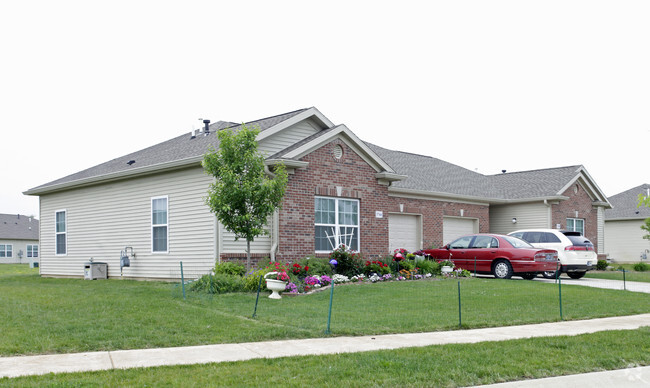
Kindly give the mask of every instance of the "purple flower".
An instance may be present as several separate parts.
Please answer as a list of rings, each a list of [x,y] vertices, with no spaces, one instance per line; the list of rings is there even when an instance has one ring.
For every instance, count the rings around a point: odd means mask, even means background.
[[[322,275],[320,279],[322,285],[327,285],[332,283],[332,279],[328,276],[326,275]]]
[[[331,259],[329,263],[334,266],[336,266],[338,263],[336,259]]]

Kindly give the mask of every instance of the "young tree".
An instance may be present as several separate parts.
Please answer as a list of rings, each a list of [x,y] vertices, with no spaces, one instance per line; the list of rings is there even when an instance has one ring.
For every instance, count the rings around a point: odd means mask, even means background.
[[[637,207],[641,207],[643,206],[650,207],[650,195],[644,196],[643,194],[639,194],[638,199],[639,197],[639,202]],[[644,222],[644,225],[641,226],[641,229],[645,231],[647,233],[642,238],[650,240],[650,218],[646,218]]]
[[[210,186],[206,203],[219,220],[226,228],[234,233],[237,240],[241,238],[246,238],[247,270],[251,267],[250,243],[255,237],[268,233],[265,229],[269,218],[281,205],[288,179],[284,165],[277,165],[272,173],[265,168],[265,158],[258,150],[256,138],[260,130],[256,127],[250,128],[243,124],[239,131],[223,130],[217,132],[220,143],[218,151],[212,148],[204,155],[203,166],[206,172],[214,176],[216,180]]]

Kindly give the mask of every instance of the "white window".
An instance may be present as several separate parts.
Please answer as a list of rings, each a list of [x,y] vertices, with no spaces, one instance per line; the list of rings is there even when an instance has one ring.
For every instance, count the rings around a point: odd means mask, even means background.
[[[580,232],[580,234],[584,236],[584,219],[568,218],[567,219],[567,230],[572,231]]]
[[[56,255],[67,255],[67,214],[66,210],[60,210],[55,213],[55,245],[56,243],[55,251]]]
[[[9,258],[12,257],[13,253],[12,252],[13,246],[10,244],[3,244],[1,245],[0,246],[0,258],[4,258],[5,257]]]
[[[152,252],[161,253],[168,253],[168,197],[164,196],[165,197],[156,197],[151,199],[151,213],[152,215],[151,228]]]
[[[38,257],[38,245],[27,244],[26,248],[27,250],[27,257],[30,258],[34,258]]]
[[[323,197],[315,197],[315,250],[318,252],[330,252],[342,244],[355,251],[359,251],[359,201],[355,200]]]

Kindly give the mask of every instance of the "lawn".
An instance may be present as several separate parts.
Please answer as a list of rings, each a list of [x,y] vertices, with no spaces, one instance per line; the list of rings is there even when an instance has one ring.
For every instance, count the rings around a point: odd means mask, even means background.
[[[606,370],[618,369],[650,364],[650,327],[635,330],[609,331],[569,337],[552,337],[466,344],[457,344],[333,355],[259,359],[241,362],[119,370],[23,377],[11,379],[0,379],[0,386],[42,387],[55,386],[105,386],[109,387],[176,386],[190,387],[217,386],[273,386],[300,387],[304,386],[361,387],[392,386],[415,387],[446,387],[469,386]]]
[[[260,297],[256,318],[252,318],[256,298],[255,294],[236,293],[207,297],[188,293],[187,301],[181,297],[177,284],[120,280],[96,280],[40,278],[36,272],[19,265],[1,265],[0,273],[0,355],[41,354],[258,341],[325,336],[330,295],[328,291],[302,296],[286,296],[280,301],[267,299],[265,294]],[[557,284],[517,280],[475,279],[446,279],[335,286],[331,324],[331,335],[357,335],[431,331],[479,327],[512,325],[560,320],[559,293]],[[604,290],[586,287],[562,285],[562,317],[567,320],[645,313],[650,312],[649,295],[619,290]],[[461,296],[461,317],[459,317],[459,287]]]
[[[611,271],[591,271],[587,272],[586,277],[591,278],[595,278],[615,280],[619,280],[623,281],[625,276],[625,281],[646,282],[650,282],[650,271],[635,271],[632,264],[625,264],[623,265],[613,265],[618,269]],[[621,267],[626,271],[624,275],[622,271],[617,268]]]

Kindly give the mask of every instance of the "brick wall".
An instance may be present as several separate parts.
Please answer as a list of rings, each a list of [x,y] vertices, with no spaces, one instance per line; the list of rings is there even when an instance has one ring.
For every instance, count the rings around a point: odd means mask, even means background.
[[[580,184],[574,184],[563,193],[562,195],[570,198],[552,207],[552,226],[554,229],[557,224],[561,224],[561,229],[566,229],[567,225],[567,218],[571,218],[584,219],[585,231],[585,236],[594,244],[596,251],[598,242],[597,217],[597,209],[593,207],[592,200],[584,189]]]
[[[279,220],[280,233],[278,259],[285,260],[295,260],[314,254],[315,223],[314,196],[324,196],[359,199],[360,205],[360,217],[361,251],[365,257],[381,257],[389,253],[389,225],[388,218],[390,213],[400,213],[400,204],[403,204],[403,213],[422,214],[424,247],[442,245],[443,215],[459,216],[462,208],[465,217],[478,218],[481,232],[489,232],[489,208],[485,206],[417,199],[388,197],[388,186],[379,184],[375,177],[376,171],[341,140],[336,139],[302,158],[310,164],[307,168],[299,169],[289,176],[289,181]],[[344,150],[341,158],[335,157],[337,146]],[[382,218],[376,218],[376,211],[384,212]],[[337,196],[337,187],[340,187],[341,195]]]

